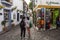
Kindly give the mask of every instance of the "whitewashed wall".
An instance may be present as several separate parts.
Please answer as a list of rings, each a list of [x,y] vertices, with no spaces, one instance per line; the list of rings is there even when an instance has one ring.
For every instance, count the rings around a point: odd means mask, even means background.
[[[2,31],[3,25],[2,27],[1,23],[4,19],[3,9],[0,9],[0,13],[2,13],[2,15],[0,15],[0,33]]]
[[[20,17],[21,14],[23,14],[19,12],[19,21],[17,21],[17,10],[22,10],[23,12],[23,1],[21,0],[13,0],[13,7],[17,7],[11,14],[11,19],[15,21],[13,22],[15,25],[19,24],[21,20]],[[13,17],[14,13],[15,15],[15,20]]]
[[[23,13],[19,13],[19,21],[17,21],[17,9],[15,10],[11,13],[11,19],[15,21],[13,23],[16,25],[20,23],[21,21],[20,15],[23,15]],[[15,14],[15,19],[14,17]]]
[[[35,0],[35,4],[38,5],[41,3],[41,0]]]
[[[15,9],[11,14],[11,19],[15,22],[13,22],[16,26],[17,22],[17,13]],[[15,14],[15,19],[14,17]]]
[[[0,0],[0,4],[1,4],[1,0]]]
[[[23,1],[21,0],[13,0],[13,6],[17,6],[17,9],[22,10],[23,10]]]

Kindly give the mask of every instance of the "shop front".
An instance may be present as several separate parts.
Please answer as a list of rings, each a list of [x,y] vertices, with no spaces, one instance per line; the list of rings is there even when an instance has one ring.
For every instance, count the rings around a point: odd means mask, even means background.
[[[51,29],[55,29],[56,27],[56,20],[59,15],[60,11],[59,13],[60,9],[59,11],[60,7],[60,3],[57,1],[48,1],[50,2],[46,1],[44,2],[47,4],[42,5],[38,5],[35,9],[34,11],[36,11],[36,20],[37,18],[36,22],[38,23],[36,25],[40,30],[41,28],[45,30]]]
[[[6,26],[9,28],[7,29],[11,29],[11,10],[9,9],[3,9],[4,15],[4,19],[6,22]]]

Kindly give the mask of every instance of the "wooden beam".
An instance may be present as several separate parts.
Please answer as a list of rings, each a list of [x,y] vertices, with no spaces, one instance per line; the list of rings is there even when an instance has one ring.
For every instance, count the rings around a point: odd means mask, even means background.
[[[42,5],[38,5],[37,9],[38,8],[60,8],[60,6],[54,6]]]

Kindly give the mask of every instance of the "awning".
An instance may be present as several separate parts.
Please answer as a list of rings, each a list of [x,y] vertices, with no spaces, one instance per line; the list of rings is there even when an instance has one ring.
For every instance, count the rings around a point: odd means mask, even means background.
[[[56,6],[44,5],[39,5],[35,7],[33,11],[34,11],[39,8],[60,8],[60,6]]]
[[[60,6],[54,6],[42,5],[38,5],[37,9],[38,8],[60,8]]]

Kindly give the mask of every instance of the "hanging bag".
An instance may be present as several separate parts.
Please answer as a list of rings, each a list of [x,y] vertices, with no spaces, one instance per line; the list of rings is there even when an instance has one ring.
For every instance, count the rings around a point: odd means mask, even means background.
[[[30,24],[29,22],[30,29],[33,25],[31,21],[30,22]]]

